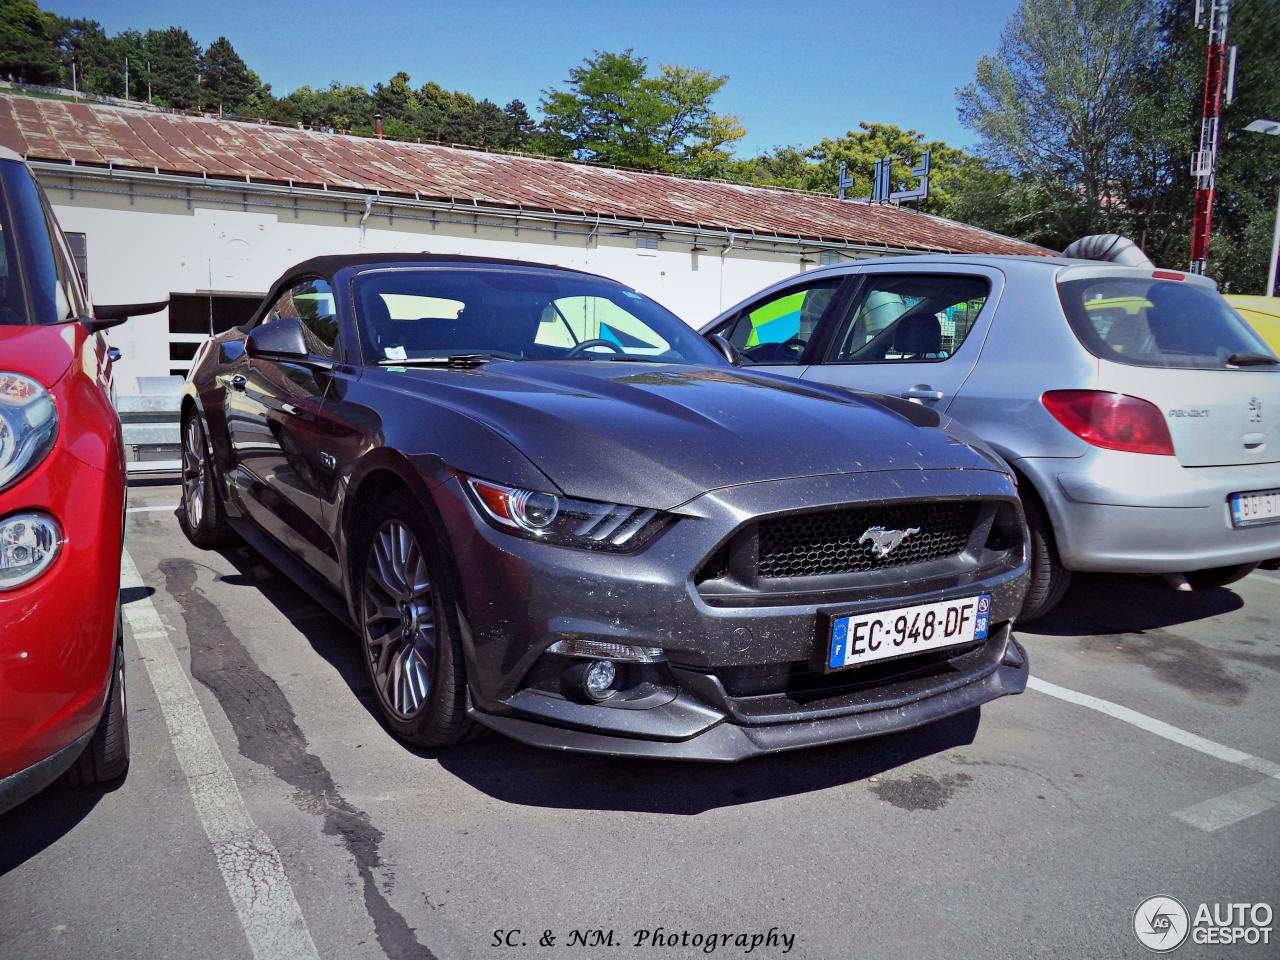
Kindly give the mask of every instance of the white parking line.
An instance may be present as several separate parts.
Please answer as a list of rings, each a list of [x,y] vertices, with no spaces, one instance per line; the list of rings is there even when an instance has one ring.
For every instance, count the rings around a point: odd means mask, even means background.
[[[1174,816],[1207,832],[1212,832],[1268,810],[1280,804],[1280,779],[1270,778],[1254,783],[1176,812]]]
[[[319,956],[278,853],[270,839],[253,821],[223,756],[161,618],[149,596],[125,604],[124,617],[141,652],[197,812],[254,957],[258,960],[318,960]],[[127,550],[122,557],[122,588],[146,587]]]
[[[160,512],[166,511],[173,512],[176,510],[176,506],[172,504],[154,505],[131,507],[127,508],[127,513]]]
[[[1202,737],[1118,704],[1060,686],[1036,677],[1029,677],[1028,687],[1059,699],[1092,709],[1127,723],[1182,746],[1265,775],[1267,779],[1210,799],[1176,812],[1174,816],[1207,832],[1211,832],[1280,805],[1280,764],[1253,755]]]

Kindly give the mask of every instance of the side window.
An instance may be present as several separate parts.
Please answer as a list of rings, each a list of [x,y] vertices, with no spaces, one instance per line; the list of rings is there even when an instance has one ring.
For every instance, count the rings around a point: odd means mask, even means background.
[[[836,336],[828,362],[941,362],[954,355],[968,336],[990,292],[989,282],[982,277],[933,274],[900,275],[871,273]]]
[[[758,364],[793,364],[798,363],[824,312],[841,283],[841,278],[832,278],[810,284],[788,288],[748,307],[724,334],[746,359]]]
[[[310,352],[316,356],[328,359],[333,359],[338,336],[338,327],[335,309],[335,299],[331,286],[324,280],[316,278],[307,280],[297,284],[281,295],[263,319],[262,323],[269,323],[281,318],[295,318],[301,321]]]

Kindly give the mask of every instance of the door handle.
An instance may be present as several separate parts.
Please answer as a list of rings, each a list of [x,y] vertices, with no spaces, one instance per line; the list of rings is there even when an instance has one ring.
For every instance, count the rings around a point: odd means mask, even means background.
[[[244,391],[246,387],[247,382],[246,378],[242,375],[237,374],[230,378],[230,384],[232,388],[238,391]]]
[[[912,400],[925,400],[936,401],[941,400],[944,396],[943,391],[935,390],[931,385],[925,384],[917,384],[902,391],[899,395],[902,398]]]
[[[110,347],[107,351],[107,359],[113,363],[119,362],[122,358],[123,355],[119,348],[115,347]]]

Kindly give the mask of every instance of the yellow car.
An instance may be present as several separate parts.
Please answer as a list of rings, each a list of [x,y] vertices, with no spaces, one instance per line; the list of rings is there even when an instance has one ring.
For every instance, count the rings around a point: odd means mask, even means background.
[[[1280,297],[1249,296],[1241,295],[1228,295],[1224,298],[1255,330],[1275,353],[1280,354]]]

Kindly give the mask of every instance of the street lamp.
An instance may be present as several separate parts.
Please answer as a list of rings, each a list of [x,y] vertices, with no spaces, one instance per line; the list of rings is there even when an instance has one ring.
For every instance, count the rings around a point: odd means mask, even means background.
[[[1275,295],[1277,268],[1277,261],[1280,256],[1280,195],[1278,195],[1276,216],[1265,295],[1270,297]],[[1273,135],[1280,135],[1280,121],[1263,119],[1257,119],[1243,128],[1249,132]]]

